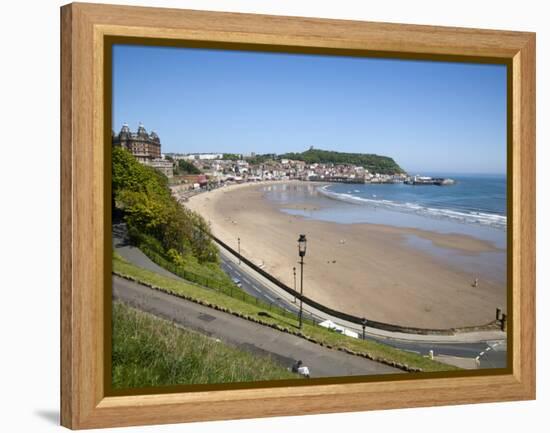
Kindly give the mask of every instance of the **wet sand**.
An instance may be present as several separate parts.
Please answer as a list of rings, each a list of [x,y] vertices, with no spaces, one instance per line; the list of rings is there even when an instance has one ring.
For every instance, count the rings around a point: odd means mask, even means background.
[[[306,233],[308,241],[304,270],[304,294],[332,308],[379,321],[417,327],[442,328],[477,325],[493,321],[496,307],[506,310],[506,290],[504,282],[492,279],[490,269],[485,273],[469,273],[407,243],[407,238],[412,235],[431,241],[434,246],[451,250],[461,254],[474,255],[497,250],[491,243],[462,234],[445,234],[421,230],[361,223],[346,224],[318,221],[287,214],[279,210],[278,205],[263,198],[262,184],[245,184],[226,187],[193,197],[185,205],[201,214],[211,225],[213,233],[228,244],[237,247],[237,237],[241,238],[241,253],[255,263],[265,265],[264,269],[291,287],[294,285],[292,267],[296,265],[299,279],[297,241],[299,234]],[[292,208],[308,208],[309,203],[297,203]],[[479,287],[471,287],[476,276],[479,280]]]

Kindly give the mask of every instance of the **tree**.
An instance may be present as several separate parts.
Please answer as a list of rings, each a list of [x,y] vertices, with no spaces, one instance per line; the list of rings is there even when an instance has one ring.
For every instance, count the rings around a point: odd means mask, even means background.
[[[192,163],[186,160],[180,159],[178,162],[178,174],[201,174],[201,171]]]
[[[371,172],[386,174],[394,174],[405,173],[405,171],[390,157],[373,154],[351,153],[338,152],[316,149],[312,147],[306,151],[301,153],[289,153],[280,155],[280,158],[301,160],[309,164],[318,163],[350,164],[364,167]]]
[[[230,153],[224,153],[222,157],[223,160],[233,160],[233,161],[242,159],[242,155],[238,154]]]
[[[217,251],[209,237],[210,230],[206,222],[201,216],[186,208],[181,207],[177,201],[173,198],[168,187],[168,180],[163,174],[153,168],[142,165],[125,149],[114,147],[112,154],[112,178],[113,210],[117,208],[123,212],[128,231],[135,238],[152,237],[161,244],[163,250],[158,253],[173,249],[181,254],[192,254],[201,262],[218,262]],[[155,241],[149,243],[155,246]]]

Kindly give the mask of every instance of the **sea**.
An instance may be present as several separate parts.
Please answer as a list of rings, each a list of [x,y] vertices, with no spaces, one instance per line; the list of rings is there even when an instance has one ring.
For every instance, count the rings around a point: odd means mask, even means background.
[[[491,243],[498,251],[473,254],[459,254],[455,251],[439,247],[427,240],[414,235],[408,236],[407,242],[412,246],[459,264],[464,268],[470,269],[481,266],[485,269],[492,268],[494,277],[503,280],[506,272],[507,220],[506,175],[453,175],[442,173],[423,173],[435,177],[453,178],[456,183],[447,186],[392,184],[344,184],[340,183],[320,184],[310,182],[268,185],[263,188],[266,199],[276,203],[282,212],[307,218],[344,224],[359,223],[379,224],[433,231],[447,234],[454,233],[468,235]]]

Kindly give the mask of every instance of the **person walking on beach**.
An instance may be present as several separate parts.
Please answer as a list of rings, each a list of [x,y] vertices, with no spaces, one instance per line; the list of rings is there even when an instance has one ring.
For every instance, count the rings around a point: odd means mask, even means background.
[[[472,287],[476,288],[478,287],[478,283],[479,281],[477,277],[474,280],[474,281],[472,285]]]

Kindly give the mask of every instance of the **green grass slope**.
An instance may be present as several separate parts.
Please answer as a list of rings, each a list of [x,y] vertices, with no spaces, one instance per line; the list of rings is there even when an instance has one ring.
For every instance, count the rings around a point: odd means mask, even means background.
[[[269,357],[257,355],[242,351],[197,333],[180,328],[170,322],[140,311],[116,301],[113,305],[113,313],[112,384],[114,389],[186,384],[211,384],[283,379],[300,379],[298,375],[292,373]]]
[[[399,365],[422,371],[447,371],[460,370],[456,367],[434,361],[414,353],[399,350],[383,344],[368,340],[364,340],[347,337],[312,323],[305,322],[301,331],[299,330],[297,317],[289,313],[282,315],[275,309],[267,310],[263,305],[257,305],[246,296],[242,300],[214,290],[162,276],[144,269],[135,266],[122,259],[118,254],[114,253],[113,258],[113,273],[145,284],[166,292],[209,306],[218,308],[240,316],[302,336],[325,346],[367,356],[368,358],[394,365]]]

